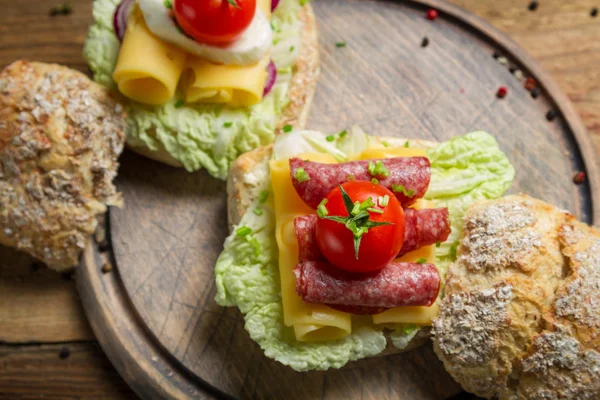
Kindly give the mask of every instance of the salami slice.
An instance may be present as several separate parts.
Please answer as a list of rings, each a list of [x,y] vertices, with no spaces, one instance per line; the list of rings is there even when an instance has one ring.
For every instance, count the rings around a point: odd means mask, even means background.
[[[297,158],[290,158],[290,172],[295,189],[304,202],[312,208],[316,209],[319,203],[338,185],[354,179],[360,181],[371,181],[373,177],[378,179],[379,183],[394,193],[403,206],[411,205],[418,199],[423,197],[428,188],[431,176],[431,170],[429,160],[425,157],[398,157],[378,160],[369,160],[357,161],[335,164],[326,164],[307,161]],[[368,170],[369,162],[375,163],[380,160],[389,172],[389,176],[373,176]]]
[[[448,208],[414,210],[414,209],[404,209],[405,221],[405,230],[404,243],[399,255],[402,255],[420,248],[434,244],[439,241],[442,242],[447,239],[451,231]],[[306,215],[307,216],[297,217],[294,221],[299,248],[299,261],[320,261],[325,260],[318,246],[316,239],[316,225],[318,218],[316,214]]]
[[[445,241],[451,232],[451,226],[449,216],[449,212],[447,208],[430,209],[424,209],[418,210],[407,208],[404,209],[405,223],[405,228],[404,243],[399,255],[402,255],[418,249],[422,247]]]
[[[299,261],[320,261],[325,259],[316,241],[316,224],[318,218],[316,214],[310,214],[295,218],[294,225],[299,247]]]
[[[432,264],[401,263],[392,262],[381,270],[370,274],[352,274],[337,268],[326,262],[316,262],[308,261],[298,264],[294,269],[296,280],[296,292],[308,303],[329,304],[333,305],[388,308],[402,306],[430,306],[437,298],[440,288],[440,276],[436,267]]]

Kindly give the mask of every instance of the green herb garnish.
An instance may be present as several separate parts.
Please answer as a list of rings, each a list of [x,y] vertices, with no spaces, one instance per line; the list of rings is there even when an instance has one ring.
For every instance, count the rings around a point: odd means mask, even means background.
[[[182,108],[180,107],[184,106],[185,102],[183,99],[179,99],[174,105],[175,108]]]
[[[233,124],[233,122],[226,122],[222,125],[227,128],[228,128],[232,126]]]
[[[399,184],[398,185],[394,184],[393,186],[392,184],[392,191],[404,194],[406,197],[411,198],[414,196],[415,192],[415,191],[411,189],[407,190],[403,185]]]
[[[373,207],[367,209],[367,211],[373,212],[379,214],[383,214],[384,212],[385,211],[377,208],[371,208]]]
[[[441,241],[437,241],[436,244],[436,248],[439,248],[441,245]]]
[[[390,196],[386,195],[382,197],[379,197],[378,202],[380,207],[386,207],[388,205],[389,201],[389,197]]]
[[[331,142],[335,140],[335,137],[332,135],[328,135],[327,137],[326,135],[326,140],[329,142]]]
[[[418,264],[423,264],[427,262],[427,259],[423,258],[419,258],[416,262]]]
[[[236,8],[241,9],[241,7],[239,5],[236,0],[227,0],[230,5]]]
[[[239,227],[236,231],[236,235],[239,237],[244,237],[251,233],[252,233],[252,229],[246,226],[241,226],[243,227]]]
[[[295,179],[300,183],[310,180],[310,177],[303,168],[297,168],[294,175]]]
[[[289,50],[289,52],[293,52],[295,48],[296,47],[292,45]]]
[[[262,204],[266,201],[269,195],[269,192],[265,190],[263,191],[261,191],[259,195],[259,203]]]
[[[390,174],[389,170],[388,170],[382,162],[382,161],[379,160],[374,163],[371,161],[369,161],[368,168],[368,172],[373,176],[379,176],[388,177]]]
[[[170,0],[164,0],[164,6],[168,9],[172,9],[173,7],[172,1]]]
[[[328,215],[328,211],[326,207],[328,200],[324,198],[320,203],[317,208],[317,213],[320,218],[322,218]]]
[[[405,148],[409,148],[409,141],[406,141],[404,145]]]
[[[347,134],[347,130],[344,130],[342,131],[338,134],[340,138],[342,138],[346,136]]]
[[[347,176],[347,180],[349,181],[353,181],[355,180],[355,176],[354,174],[350,174]]]
[[[342,48],[347,46],[347,43],[342,41],[343,42],[338,42],[335,44],[337,48]]]
[[[288,133],[292,131],[293,129],[294,128],[290,125],[286,125],[282,128],[283,132]]]
[[[255,209],[254,207],[253,213],[258,216],[262,216],[264,212],[263,212],[262,208],[258,207],[256,207]]]

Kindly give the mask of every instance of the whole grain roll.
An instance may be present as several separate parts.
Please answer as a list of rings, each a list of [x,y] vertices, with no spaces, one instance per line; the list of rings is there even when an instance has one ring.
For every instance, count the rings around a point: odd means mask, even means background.
[[[466,214],[464,235],[457,252],[457,260],[449,269],[441,311],[433,326],[434,348],[450,374],[467,390],[483,397],[506,399],[600,399],[600,232],[578,221],[570,214],[541,201],[525,196],[510,196],[496,201],[481,202],[472,206]]]
[[[126,124],[123,108],[106,89],[93,82],[81,73],[62,66],[32,62],[18,61],[5,68],[0,74],[0,243],[26,252],[53,268],[60,270],[69,268],[77,264],[79,255],[89,237],[97,227],[97,216],[105,212],[107,205],[120,205],[122,201],[112,182],[117,173],[118,164],[117,160],[123,149]]]

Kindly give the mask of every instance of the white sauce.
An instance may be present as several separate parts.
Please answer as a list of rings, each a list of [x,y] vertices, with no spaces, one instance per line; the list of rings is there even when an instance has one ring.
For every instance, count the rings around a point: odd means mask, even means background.
[[[195,41],[180,32],[169,14],[170,10],[165,7],[164,0],[139,0],[139,5],[149,30],[158,37],[179,47],[194,55],[196,55],[217,63],[239,65],[249,65],[254,64],[261,60],[271,47],[272,41],[272,34],[270,24],[267,18],[257,5],[256,13],[251,23],[235,42],[225,46],[216,46]]]

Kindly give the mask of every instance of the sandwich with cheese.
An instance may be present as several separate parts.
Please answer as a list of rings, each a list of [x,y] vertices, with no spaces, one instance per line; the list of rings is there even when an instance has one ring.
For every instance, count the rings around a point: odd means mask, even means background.
[[[225,179],[232,163],[238,155],[273,142],[276,134],[305,125],[318,73],[319,60],[315,17],[307,0],[96,0],[93,6],[94,23],[90,28],[83,51],[96,81],[123,96],[127,105],[128,125],[126,136],[128,146],[135,151],[154,159],[192,171],[203,168],[216,178]]]
[[[478,200],[500,198],[512,183],[515,171],[492,136],[484,132],[475,132],[441,143],[420,140],[374,137],[355,127],[335,135],[299,130],[278,137],[272,146],[263,147],[240,156],[233,165],[228,180],[228,202],[230,233],[215,267],[218,305],[238,307],[245,317],[245,328],[268,356],[298,371],[338,368],[352,360],[414,348],[427,340],[432,322],[439,312],[439,298],[448,266],[453,261],[462,229],[462,218],[469,205]]]

